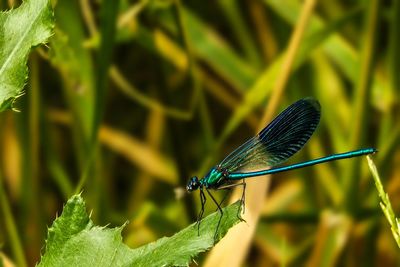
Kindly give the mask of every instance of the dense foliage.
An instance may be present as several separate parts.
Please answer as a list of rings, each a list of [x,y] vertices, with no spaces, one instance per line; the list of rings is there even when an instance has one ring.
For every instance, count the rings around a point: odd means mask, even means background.
[[[195,222],[200,206],[198,194],[182,194],[189,177],[196,175],[200,177],[232,150],[253,135],[287,105],[303,97],[311,96],[319,100],[322,107],[321,124],[303,150],[290,159],[289,163],[365,147],[375,147],[380,151],[373,157],[394,212],[400,210],[400,148],[399,90],[400,86],[400,1],[240,0],[197,1],[167,0],[114,1],[62,0],[48,2],[43,0],[3,1],[0,5],[0,122],[0,256],[5,266],[31,266],[38,262],[45,248],[47,233],[71,196],[80,193],[89,212],[91,225],[107,225],[106,232],[116,231],[115,238],[121,238],[121,227],[128,221],[122,233],[124,244],[134,249],[166,236],[171,236]],[[246,195],[245,223],[240,223],[211,251],[195,259],[202,266],[388,266],[397,266],[400,262],[399,251],[390,226],[380,208],[378,195],[364,157],[248,180]],[[206,214],[214,212],[216,207],[207,200]],[[234,202],[241,197],[239,191],[232,194],[228,202]],[[219,201],[225,193],[216,193]]]

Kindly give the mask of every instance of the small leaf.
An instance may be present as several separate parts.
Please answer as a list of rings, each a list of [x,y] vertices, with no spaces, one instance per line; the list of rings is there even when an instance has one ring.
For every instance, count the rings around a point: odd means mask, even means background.
[[[86,266],[90,267],[99,266],[187,266],[196,255],[214,246],[214,235],[220,215],[217,211],[201,221],[199,234],[195,223],[171,237],[165,237],[136,249],[131,249],[123,243],[121,234],[123,227],[109,228],[94,226],[86,211],[84,202],[80,195],[76,195],[69,199],[61,216],[55,220],[51,228],[49,228],[45,251],[38,266]],[[232,226],[239,222],[237,212],[240,207],[240,201],[223,209],[224,214],[219,227],[216,241],[220,240]]]
[[[26,63],[31,47],[44,43],[52,33],[52,29],[54,24],[53,19],[53,12],[48,0],[27,0],[22,3],[20,7],[6,12],[0,12],[0,105],[0,111],[11,108],[17,97],[22,96],[22,91],[27,79],[28,73],[28,69]]]

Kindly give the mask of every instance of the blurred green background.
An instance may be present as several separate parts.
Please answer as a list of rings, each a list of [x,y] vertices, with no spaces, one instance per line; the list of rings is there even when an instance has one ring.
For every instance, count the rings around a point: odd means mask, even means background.
[[[35,49],[29,59],[30,73],[25,95],[18,100],[16,107],[20,112],[7,111],[0,114],[0,178],[1,184],[0,251],[6,266],[11,266],[16,257],[15,240],[20,238],[28,265],[34,265],[39,259],[47,228],[61,211],[63,203],[76,191],[82,191],[95,224],[117,226],[130,222],[123,232],[125,244],[134,247],[171,235],[195,221],[200,207],[197,194],[181,196],[188,178],[193,175],[200,176],[269,121],[290,103],[307,96],[318,98],[322,107],[322,119],[317,131],[302,151],[294,156],[290,163],[369,146],[379,149],[374,158],[395,211],[400,211],[400,118],[399,105],[400,71],[400,1],[242,0],[187,1],[171,0],[114,1],[52,0],[56,19],[55,33],[46,46]],[[258,189],[263,192],[259,219],[249,226],[256,228],[250,242],[231,244],[232,249],[224,249],[225,257],[234,259],[229,265],[222,260],[216,266],[400,266],[400,255],[389,226],[379,207],[377,194],[365,160],[361,158],[326,164],[272,176],[268,187],[265,177],[258,178],[265,183]],[[19,6],[20,1],[1,0],[1,10]],[[200,266],[211,261],[206,254],[196,259]],[[246,191],[249,199],[257,192],[250,189]],[[12,217],[3,215],[10,206]],[[236,259],[234,255],[240,251],[244,256]],[[207,213],[216,208],[209,204]],[[10,224],[17,228],[15,232],[10,231]]]

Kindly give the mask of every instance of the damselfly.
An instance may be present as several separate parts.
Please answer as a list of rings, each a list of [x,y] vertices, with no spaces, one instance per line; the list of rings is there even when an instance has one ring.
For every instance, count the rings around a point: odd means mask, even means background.
[[[195,176],[190,179],[187,185],[187,191],[190,192],[199,189],[200,193],[201,210],[198,217],[198,225],[202,218],[206,201],[205,190],[216,205],[221,215],[217,225],[216,234],[223,215],[220,205],[215,198],[210,192],[210,190],[230,189],[236,186],[243,186],[243,191],[241,200],[244,205],[246,178],[254,177],[292,170],[331,161],[371,154],[377,151],[375,148],[366,148],[338,154],[335,154],[324,157],[282,167],[274,167],[284,162],[303,147],[315,130],[320,120],[321,109],[318,101],[312,98],[304,98],[292,104],[282,112],[269,124],[256,135],[243,144],[226,157],[223,161],[211,169],[203,178],[199,179]],[[264,167],[264,170],[255,170]],[[237,216],[240,218],[239,211]]]

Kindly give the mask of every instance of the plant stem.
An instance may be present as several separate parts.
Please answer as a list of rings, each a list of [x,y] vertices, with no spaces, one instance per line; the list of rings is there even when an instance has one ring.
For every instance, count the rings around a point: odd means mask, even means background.
[[[11,211],[10,204],[5,192],[3,185],[3,181],[0,173],[0,202],[2,214],[1,218],[4,218],[4,223],[10,239],[11,248],[17,264],[17,266],[26,267],[27,263],[24,255],[23,248],[21,242],[16,226],[15,220]]]
[[[371,0],[365,24],[365,33],[361,55],[361,67],[359,73],[354,99],[354,105],[352,123],[350,139],[350,147],[361,147],[365,133],[366,103],[368,103],[368,95],[372,73],[373,65],[374,46],[378,19],[378,14],[379,0]],[[344,184],[346,192],[346,208],[351,212],[355,212],[358,207],[358,197],[357,195],[359,183],[359,159],[355,159],[349,162],[349,168],[346,176],[344,180]]]

